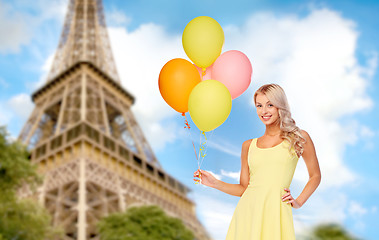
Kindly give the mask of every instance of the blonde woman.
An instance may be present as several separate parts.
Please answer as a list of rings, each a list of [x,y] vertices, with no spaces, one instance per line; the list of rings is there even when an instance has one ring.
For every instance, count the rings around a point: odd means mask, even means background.
[[[292,212],[292,208],[300,208],[307,200],[319,185],[321,180],[321,174],[313,142],[307,132],[298,128],[291,114],[287,99],[284,90],[277,84],[267,84],[260,87],[254,94],[254,102],[259,119],[265,124],[266,128],[263,136],[245,141],[242,145],[240,184],[230,184],[217,179],[207,171],[201,170],[200,176],[198,169],[194,174],[194,180],[200,180],[202,184],[219,190],[228,194],[241,197],[233,214],[227,233],[226,240],[295,240],[295,235]],[[308,170],[309,176],[308,182],[299,196],[295,199],[289,189],[297,163],[300,156],[304,160]]]

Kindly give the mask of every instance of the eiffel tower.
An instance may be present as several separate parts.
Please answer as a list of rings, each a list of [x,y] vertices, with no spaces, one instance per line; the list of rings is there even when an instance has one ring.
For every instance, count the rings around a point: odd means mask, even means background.
[[[103,217],[114,212],[124,211],[131,206],[156,204],[160,206],[168,215],[182,219],[185,225],[194,232],[197,240],[211,239],[206,231],[196,217],[195,203],[186,196],[190,189],[163,170],[131,111],[131,107],[135,100],[134,96],[121,86],[109,43],[101,0],[70,0],[58,48],[46,83],[31,95],[35,107],[20,133],[19,138],[31,151],[31,161],[38,165],[38,170],[44,177],[43,185],[37,191],[38,199],[52,215],[52,224],[64,228],[64,240],[100,239],[95,224]],[[24,196],[31,195],[25,191]]]

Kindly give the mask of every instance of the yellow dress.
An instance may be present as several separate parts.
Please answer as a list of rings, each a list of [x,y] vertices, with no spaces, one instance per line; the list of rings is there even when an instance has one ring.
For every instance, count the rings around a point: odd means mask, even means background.
[[[282,202],[281,198],[286,192],[284,188],[289,189],[299,157],[296,154],[294,149],[288,150],[289,144],[288,140],[284,140],[279,144],[270,148],[258,148],[256,144],[258,138],[254,138],[250,144],[248,152],[248,162],[250,179],[248,186],[242,195],[236,207],[230,223],[226,237],[226,240],[294,240],[295,236],[292,211],[292,207],[288,200]]]

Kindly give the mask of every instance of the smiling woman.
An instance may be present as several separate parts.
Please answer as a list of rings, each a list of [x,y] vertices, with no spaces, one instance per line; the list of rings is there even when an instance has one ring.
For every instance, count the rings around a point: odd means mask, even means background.
[[[231,220],[225,240],[251,240],[255,239],[268,240],[278,240],[282,239],[291,240],[295,239],[295,233],[293,221],[292,208],[300,208],[315,190],[321,181],[321,174],[312,140],[306,131],[299,129],[292,118],[286,96],[283,89],[278,84],[267,84],[260,87],[254,94],[254,100],[258,116],[266,126],[266,130],[263,136],[245,141],[242,146],[240,184],[231,184],[215,179],[208,171],[200,170],[202,174],[199,176],[199,170],[194,173],[194,177],[200,177],[202,184],[215,188],[228,194],[241,197],[237,205]],[[307,166],[310,177],[308,183],[298,198],[294,199],[289,189],[300,156],[302,156]]]
[[[304,146],[305,139],[300,130],[296,125],[295,120],[291,116],[290,108],[284,91],[279,85],[275,84],[267,84],[262,86],[255,92],[254,96],[254,100],[258,116],[266,126],[266,135],[272,136],[271,132],[272,133],[280,132],[279,139],[287,139],[290,143],[290,148],[294,147],[296,152],[299,158],[301,156],[304,150]],[[268,145],[272,145],[272,139],[268,139]],[[263,136],[263,141],[265,141],[265,136]]]

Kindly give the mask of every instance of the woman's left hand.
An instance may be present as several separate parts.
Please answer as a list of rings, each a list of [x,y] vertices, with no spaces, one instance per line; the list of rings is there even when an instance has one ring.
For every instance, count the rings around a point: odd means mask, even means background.
[[[292,196],[289,189],[285,188],[283,189],[288,192],[282,196],[282,201],[290,200],[285,204],[292,204],[290,205],[294,208],[300,208],[301,206]]]

